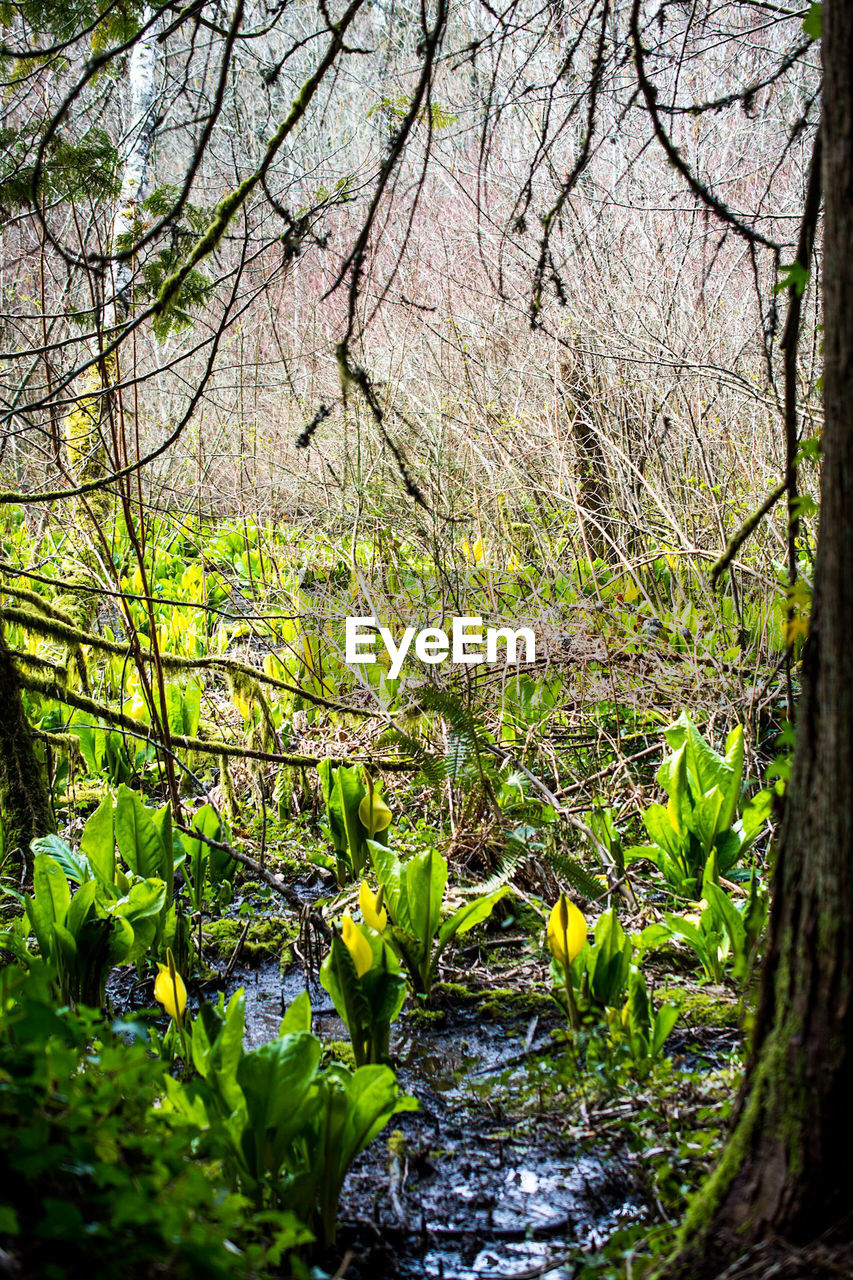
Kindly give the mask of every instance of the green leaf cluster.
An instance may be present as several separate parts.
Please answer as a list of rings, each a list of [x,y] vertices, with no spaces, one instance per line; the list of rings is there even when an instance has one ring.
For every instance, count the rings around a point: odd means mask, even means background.
[[[281,1254],[302,1245],[311,1235],[291,1212],[270,1210],[261,1220],[244,1193],[228,1185],[217,1163],[198,1154],[205,1132],[163,1106],[167,1065],[152,1053],[138,1021],[110,1025],[88,1008],[57,1007],[54,993],[55,975],[43,961],[22,956],[22,963],[0,969],[0,1248],[16,1260],[22,1275],[54,1280],[85,1275],[95,1280],[146,1280],[163,1273],[177,1280],[232,1280],[281,1273]]]
[[[362,876],[367,860],[367,843],[370,838],[381,844],[387,841],[388,829],[371,832],[358,813],[363,800],[371,793],[360,766],[335,766],[333,760],[325,759],[318,764],[317,770],[335,856],[336,872],[339,885]]]
[[[168,806],[150,812],[136,793],[121,785],[115,802],[107,795],[87,822],[77,851],[55,834],[34,840],[33,893],[25,897],[26,916],[42,955],[55,965],[60,996],[63,1001],[103,1007],[107,973],[115,964],[140,962],[149,952],[157,953],[173,942],[178,919],[172,901],[176,855]],[[117,849],[124,865],[116,860]]]
[[[166,1080],[169,1108],[206,1132],[210,1154],[223,1158],[236,1184],[252,1197],[258,1209],[287,1207],[326,1245],[334,1243],[338,1202],[344,1177],[352,1161],[376,1136],[396,1111],[413,1109],[414,1101],[400,1096],[394,1071],[383,1065],[365,1065],[352,1072],[339,1065],[321,1068],[321,1042],[310,1033],[310,1004],[305,993],[287,1010],[277,1039],[247,1053],[243,1049],[244,1002],[241,990],[226,1005],[222,996],[217,1006],[204,1004],[190,1029],[191,1056],[198,1078],[183,1084],[171,1077]]]
[[[662,764],[655,778],[669,796],[669,805],[653,804],[642,816],[651,843],[632,847],[626,851],[626,862],[647,859],[659,868],[669,888],[679,895],[696,900],[709,857],[714,854],[719,874],[726,874],[744,857],[769,817],[772,796],[765,790],[741,807],[744,743],[742,726],[736,726],[727,737],[724,757],[709,745],[684,711],[676,722],[664,732],[672,753]]]
[[[390,1025],[398,1016],[405,1001],[407,985],[393,948],[380,935],[364,927],[360,932],[369,945],[373,959],[370,969],[359,975],[350,951],[339,934],[333,934],[329,952],[320,970],[320,980],[348,1029],[357,1066],[386,1061],[389,1053]]]
[[[488,918],[496,904],[508,892],[503,887],[490,894],[473,899],[442,921],[442,907],[448,875],[447,860],[432,847],[408,859],[404,864],[390,848],[370,839],[367,844],[375,873],[383,892],[383,899],[389,922],[383,935],[407,971],[414,993],[429,998],[442,953],[455,937],[468,931]]]
[[[695,913],[682,915],[667,913],[663,924],[654,924],[647,927],[642,934],[643,945],[649,947],[673,937],[685,943],[697,957],[707,978],[716,983],[722,983],[729,966],[736,981],[744,983],[752,971],[768,912],[768,896],[754,870],[751,878],[748,896],[739,907],[728,893],[715,881],[712,854],[703,884],[703,897]]]

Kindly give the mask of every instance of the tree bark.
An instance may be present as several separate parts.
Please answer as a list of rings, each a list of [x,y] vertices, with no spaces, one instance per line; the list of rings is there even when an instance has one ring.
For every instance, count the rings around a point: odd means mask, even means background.
[[[590,561],[598,559],[608,562],[612,556],[610,537],[612,523],[610,509],[612,496],[606,456],[601,437],[601,428],[597,419],[601,397],[595,372],[589,373],[577,358],[573,360],[564,355],[560,367],[563,397],[575,447],[578,504],[577,508],[585,549]]]
[[[113,218],[112,249],[118,255],[135,222],[146,188],[156,128],[157,66],[156,28],[152,27],[133,45],[128,61],[129,105],[121,183]],[[120,382],[118,352],[113,352],[92,364],[81,377],[80,393],[63,426],[68,465],[79,482],[102,479],[119,463],[116,443],[122,429],[117,417],[115,383]],[[104,539],[113,524],[114,496],[105,487],[76,502],[72,514],[72,526],[79,536],[72,537],[63,568],[67,582],[80,587],[96,584],[102,568],[99,560],[105,554]],[[106,280],[100,331],[101,347],[110,345],[130,311],[133,261],[129,258],[117,261]],[[78,590],[70,593],[64,604],[80,627],[88,630],[93,620],[98,596]],[[152,8],[146,4],[142,14],[143,27],[152,20]]]
[[[128,63],[130,98],[129,123],[121,186],[114,218],[112,238],[114,252],[120,252],[122,238],[131,232],[142,201],[146,195],[150,163],[157,123],[156,113],[158,52],[156,27],[152,26],[133,46]],[[133,272],[133,259],[128,258],[115,264],[113,272],[113,296],[105,305],[104,328],[109,334],[115,324],[124,320],[130,310],[130,289]],[[152,21],[153,11],[150,5],[145,5],[141,19],[143,27]]]
[[[0,812],[3,830],[3,859],[9,872],[9,860],[17,876],[23,874],[31,839],[55,831],[55,826],[45,772],[36,752],[32,730],[25,713],[17,670],[0,620]]]
[[[731,1137],[715,1172],[695,1200],[684,1227],[680,1252],[663,1270],[665,1277],[699,1280],[714,1277],[756,1245],[774,1240],[803,1245],[833,1231],[841,1242],[851,1241],[853,1197],[848,1171],[853,1142],[853,7],[848,0],[823,0],[824,105],[823,122],[825,393],[821,513],[811,626],[804,657],[794,765],[776,855],[773,907],[751,1055]]]

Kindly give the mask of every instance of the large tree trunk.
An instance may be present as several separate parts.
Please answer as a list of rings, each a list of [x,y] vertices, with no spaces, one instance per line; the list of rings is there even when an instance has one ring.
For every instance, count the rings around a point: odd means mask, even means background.
[[[853,7],[848,0],[823,0],[824,105],[823,116],[825,395],[821,515],[812,619],[804,662],[794,765],[776,857],[774,901],[752,1051],[734,1130],[715,1173],[687,1216],[681,1253],[662,1274],[699,1280],[716,1275],[756,1244],[778,1238],[803,1245],[836,1228],[843,1242],[853,1239],[850,1157],[853,1150]]]
[[[0,620],[0,815],[2,819],[5,872],[12,868],[18,876],[24,869],[31,839],[55,831],[47,781],[36,751],[32,732],[24,710],[19,679]]]
[[[130,406],[125,403],[119,413],[115,386],[128,377],[129,370],[121,368],[118,350],[102,356],[81,375],[78,398],[62,424],[69,468],[79,483],[106,478],[120,462],[119,437],[126,432]],[[156,27],[152,27],[133,46],[128,60],[129,106],[121,185],[114,213],[112,233],[112,250],[118,255],[131,232],[145,196],[157,121],[156,107],[158,75]],[[70,525],[72,532],[61,569],[70,590],[60,603],[82,629],[92,629],[98,597],[94,589],[104,573],[103,564],[114,518],[115,496],[106,486],[87,495],[73,503]],[[130,258],[116,262],[105,279],[105,292],[100,329],[100,352],[110,345],[130,312],[133,263]],[[150,23],[154,11],[146,4],[142,14],[142,25]]]

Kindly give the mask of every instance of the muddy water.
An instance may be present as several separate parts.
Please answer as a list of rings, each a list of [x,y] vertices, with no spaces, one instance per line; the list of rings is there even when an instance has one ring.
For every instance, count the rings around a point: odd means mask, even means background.
[[[530,1062],[551,1048],[550,1027],[537,1018],[493,1022],[475,1010],[449,1010],[438,1024],[403,1015],[393,1029],[391,1048],[402,1090],[417,1096],[421,1110],[395,1118],[388,1128],[356,1162],[347,1179],[342,1197],[339,1248],[353,1251],[349,1280],[476,1280],[543,1275],[570,1280],[565,1258],[569,1243],[592,1248],[607,1238],[618,1224],[642,1216],[645,1209],[613,1166],[563,1144],[558,1134],[549,1132],[542,1116],[520,1104],[531,1093]],[[284,1008],[305,987],[302,971],[296,965],[282,976],[273,962],[237,973],[229,988],[244,987],[246,1004],[246,1047],[254,1047],[276,1037]],[[315,1034],[328,1041],[346,1039],[346,1031],[324,990],[311,984]],[[387,1139],[396,1128],[392,1152]]]

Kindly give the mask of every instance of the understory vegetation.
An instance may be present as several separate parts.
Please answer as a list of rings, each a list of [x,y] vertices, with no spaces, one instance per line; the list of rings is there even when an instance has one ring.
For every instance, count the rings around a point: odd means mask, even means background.
[[[569,1218],[546,1223],[527,1258],[605,1276],[668,1245],[688,1195],[711,1165],[738,1080],[767,912],[767,851],[788,768],[786,703],[778,669],[786,654],[786,592],[709,593],[691,563],[663,549],[639,563],[575,560],[551,531],[546,554],[481,536],[461,539],[433,561],[405,533],[325,537],[254,522],[145,516],[145,592],[130,535],[116,519],[110,541],[120,595],[104,597],[85,630],[39,570],[8,586],[3,621],[48,782],[56,830],[31,840],[31,877],[4,879],[3,1061],[6,1186],[29,1185],[4,1208],[5,1249],[30,1274],[67,1275],[89,1265],[136,1274],[332,1274],[343,1256],[354,1274],[416,1274],[418,1185],[432,1178],[450,1204],[458,1174],[441,1129],[427,1134],[418,1110],[449,1092],[480,1153],[495,1150],[485,1117],[528,1157],[542,1140],[569,1165],[588,1151],[611,1190],[582,1209],[575,1247],[566,1253]],[[510,667],[417,664],[392,681],[385,649],[367,666],[343,662],[345,617],[371,615],[397,632],[412,619],[441,622],[451,599],[455,615],[524,620],[538,636],[537,661]],[[57,555],[50,530],[34,543],[22,519],[6,526],[3,553],[44,565]],[[168,778],[154,728],[165,705],[174,775]],[[259,1030],[253,987],[261,980],[271,1001]],[[480,1250],[498,1233],[470,1224]],[[359,1193],[341,1193],[353,1160]],[[156,692],[139,679],[140,653]]]

